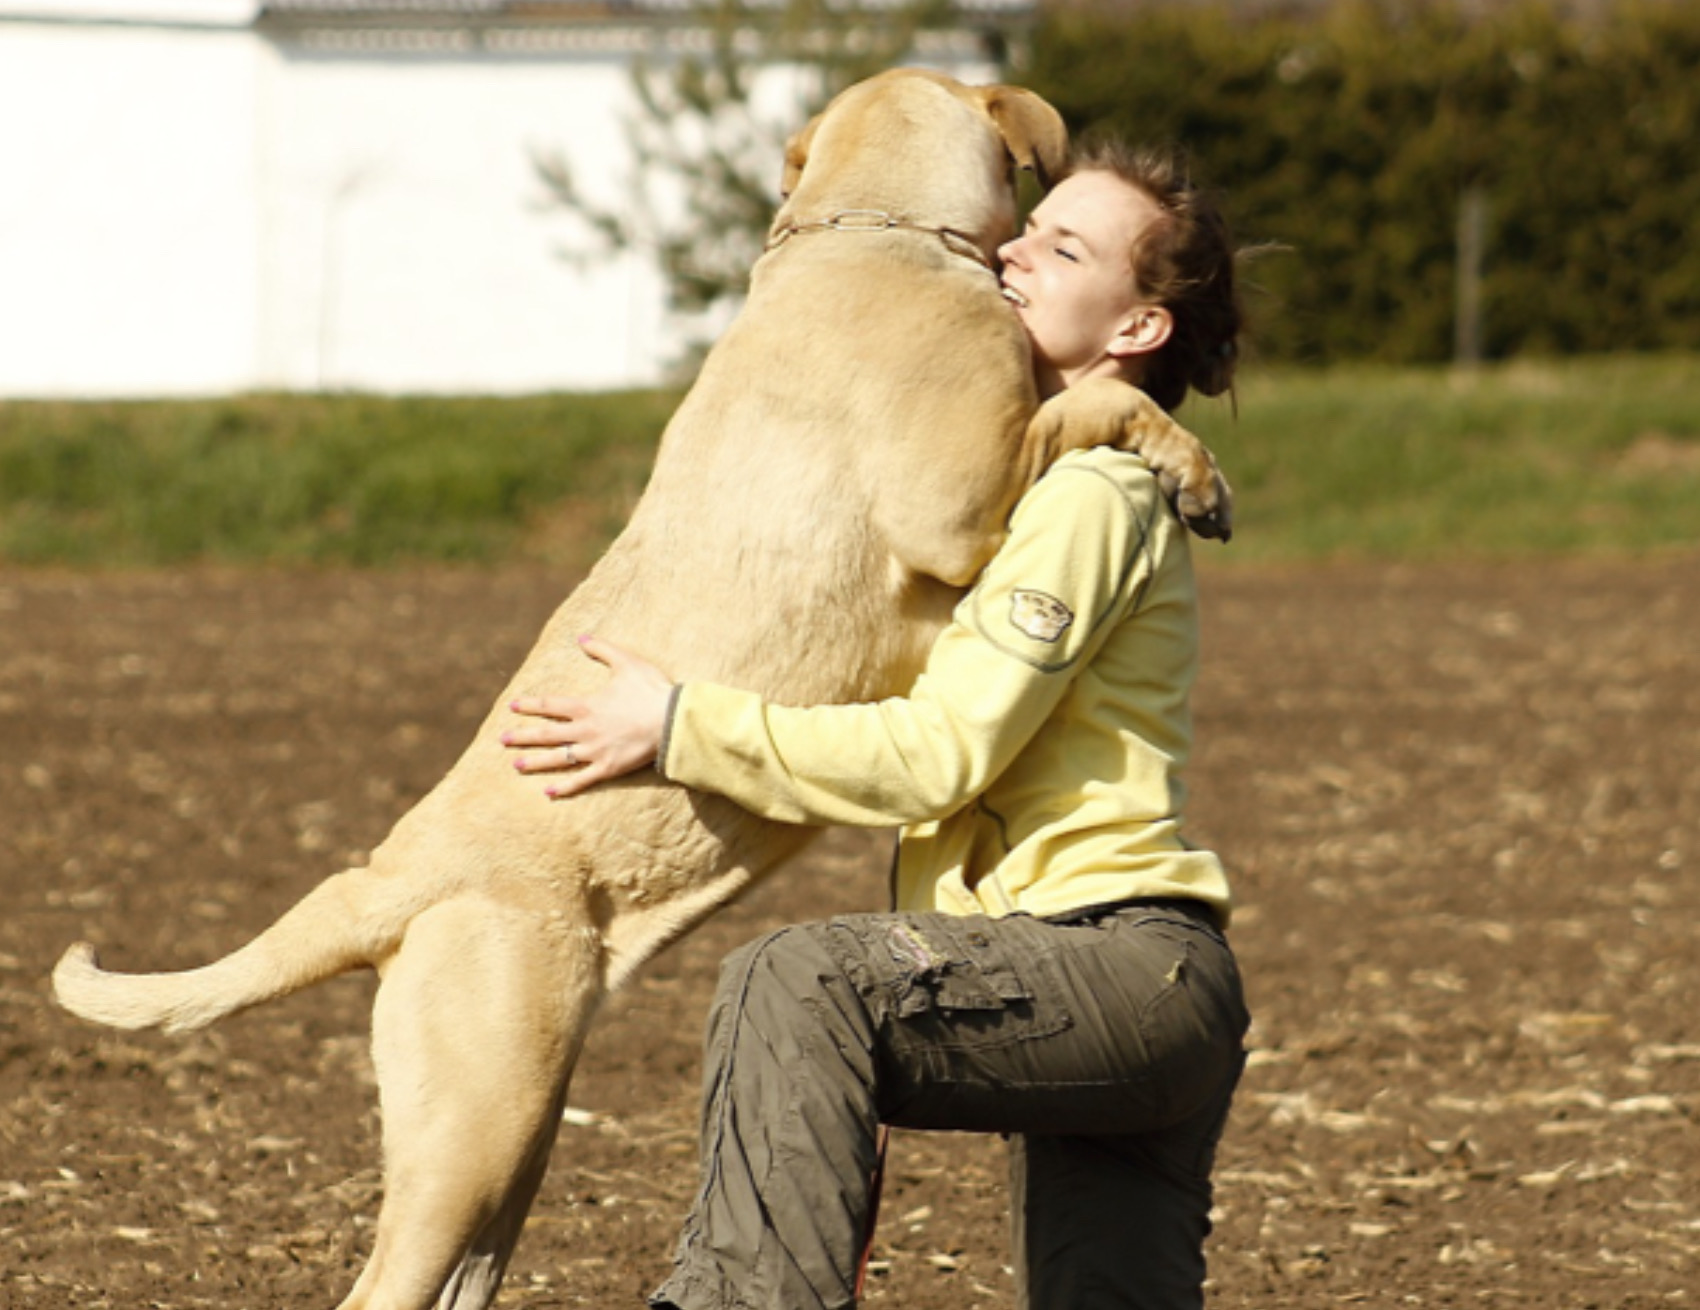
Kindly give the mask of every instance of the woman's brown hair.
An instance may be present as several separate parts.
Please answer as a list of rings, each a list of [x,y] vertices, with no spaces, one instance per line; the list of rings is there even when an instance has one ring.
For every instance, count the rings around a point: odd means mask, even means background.
[[[1148,359],[1142,387],[1165,409],[1175,410],[1192,390],[1211,397],[1232,389],[1244,319],[1235,279],[1236,252],[1225,219],[1213,198],[1193,183],[1186,159],[1178,150],[1138,148],[1110,139],[1091,140],[1072,158],[1069,172],[1107,171],[1148,195],[1161,213],[1145,230],[1131,253],[1132,274],[1141,299],[1166,308],[1174,319],[1170,339]]]

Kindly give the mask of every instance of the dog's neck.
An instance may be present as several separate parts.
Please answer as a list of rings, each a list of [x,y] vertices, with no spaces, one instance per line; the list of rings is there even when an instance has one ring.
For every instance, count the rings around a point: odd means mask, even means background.
[[[895,230],[916,231],[936,237],[950,253],[969,260],[994,273],[996,268],[984,251],[967,235],[946,227],[926,225],[895,216],[885,211],[865,209],[844,209],[820,219],[805,221],[793,220],[771,231],[765,249],[772,252],[794,236],[821,232],[878,233]]]

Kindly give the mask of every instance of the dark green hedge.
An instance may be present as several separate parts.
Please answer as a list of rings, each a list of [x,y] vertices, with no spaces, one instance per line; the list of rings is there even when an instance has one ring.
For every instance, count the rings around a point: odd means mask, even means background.
[[[1474,186],[1487,198],[1482,345],[1489,356],[1700,347],[1700,5],[1619,3],[1582,18],[1543,4],[1456,5],[1405,0],[1351,0],[1289,13],[1253,13],[1229,3],[1105,3],[1045,10],[1023,80],[1058,105],[1076,131],[1100,126],[1136,140],[1185,144],[1205,181],[1223,190],[1240,239],[1288,247],[1255,263],[1260,350],[1275,358],[1435,361],[1453,353],[1458,214],[1463,193]]]

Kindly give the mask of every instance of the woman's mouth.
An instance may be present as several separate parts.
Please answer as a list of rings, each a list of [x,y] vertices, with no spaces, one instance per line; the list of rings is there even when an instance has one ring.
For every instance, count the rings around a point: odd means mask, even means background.
[[[1004,284],[1001,288],[1002,297],[1018,308],[1026,308],[1029,304],[1027,297],[1011,286]]]

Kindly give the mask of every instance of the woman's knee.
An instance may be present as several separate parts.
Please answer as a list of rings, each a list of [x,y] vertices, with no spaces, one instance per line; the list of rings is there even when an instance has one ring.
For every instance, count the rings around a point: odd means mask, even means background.
[[[715,1028],[733,1016],[759,1016],[762,1026],[815,1024],[828,996],[843,990],[843,971],[821,941],[824,925],[804,924],[788,926],[753,939],[728,954],[722,962],[710,1023]],[[832,1009],[841,1008],[834,994]]]
[[[800,989],[807,990],[810,981],[820,982],[823,970],[834,968],[830,957],[820,946],[811,924],[785,926],[756,938],[731,951],[722,961],[717,988],[719,995],[764,992],[778,987],[789,996],[797,996]]]

